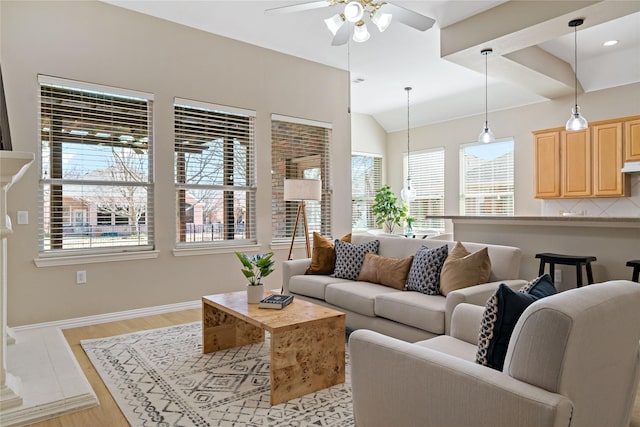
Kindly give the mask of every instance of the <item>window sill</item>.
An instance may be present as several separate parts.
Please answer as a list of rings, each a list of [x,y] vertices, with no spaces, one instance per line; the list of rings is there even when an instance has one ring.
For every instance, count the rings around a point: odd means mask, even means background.
[[[159,257],[159,251],[155,250],[151,251],[140,251],[113,253],[105,253],[84,255],[62,256],[39,257],[33,260],[37,267],[51,267],[69,265],[74,265],[98,263],[127,261],[145,259],[154,259]]]
[[[221,254],[232,253],[238,251],[244,251],[257,252],[262,245],[256,244],[247,244],[245,245],[237,245],[231,246],[227,245],[223,246],[214,246],[206,247],[202,246],[198,247],[179,247],[173,249],[173,255],[177,257],[188,256],[210,255],[215,254]]]

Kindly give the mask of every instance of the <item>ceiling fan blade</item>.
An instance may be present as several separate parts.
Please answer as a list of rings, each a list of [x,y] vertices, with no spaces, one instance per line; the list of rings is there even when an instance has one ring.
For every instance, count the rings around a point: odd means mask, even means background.
[[[265,14],[276,14],[297,12],[325,7],[332,5],[329,0],[319,0],[321,1],[316,1],[286,6],[269,9],[265,10]]]
[[[332,42],[332,46],[340,46],[346,44],[348,40],[350,32],[349,29],[349,23],[345,22],[338,30],[333,38]]]
[[[400,22],[421,31],[425,31],[431,28],[434,24],[436,20],[405,8],[393,4],[387,3],[379,10],[387,13],[391,13],[393,17],[392,19]]]

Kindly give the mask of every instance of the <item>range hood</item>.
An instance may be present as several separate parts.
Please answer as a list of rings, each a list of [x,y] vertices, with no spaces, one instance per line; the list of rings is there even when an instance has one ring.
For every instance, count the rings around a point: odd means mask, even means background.
[[[625,162],[623,167],[621,170],[622,173],[640,173],[640,161],[631,161],[629,162]]]

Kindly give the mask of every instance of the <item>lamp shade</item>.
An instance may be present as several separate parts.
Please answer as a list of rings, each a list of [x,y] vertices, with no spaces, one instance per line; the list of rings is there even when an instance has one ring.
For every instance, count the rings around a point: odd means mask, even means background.
[[[321,180],[311,179],[284,179],[284,201],[305,201],[314,200],[318,201],[321,200],[322,190],[322,185]]]

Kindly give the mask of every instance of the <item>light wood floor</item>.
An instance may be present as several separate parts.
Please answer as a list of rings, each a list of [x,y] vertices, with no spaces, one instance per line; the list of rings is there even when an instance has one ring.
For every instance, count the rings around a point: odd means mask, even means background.
[[[68,329],[63,332],[82,369],[94,390],[101,404],[97,407],[77,412],[39,423],[33,425],[39,427],[103,427],[130,426],[124,417],[80,345],[80,340],[106,337],[144,330],[171,326],[201,320],[201,309],[195,309],[182,311],[90,326]],[[635,404],[630,427],[640,427],[640,393],[638,393]]]

